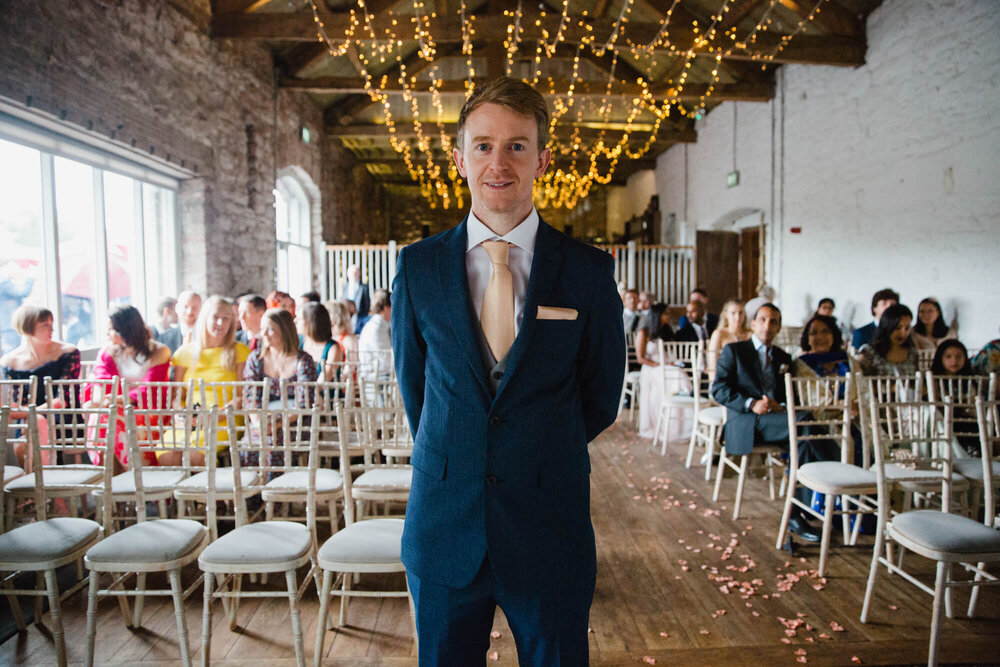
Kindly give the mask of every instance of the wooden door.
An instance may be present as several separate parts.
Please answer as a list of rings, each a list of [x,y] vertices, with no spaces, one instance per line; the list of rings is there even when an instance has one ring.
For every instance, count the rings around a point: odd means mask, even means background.
[[[760,227],[750,227],[739,231],[739,299],[745,302],[757,295],[757,289],[760,279]]]
[[[695,263],[695,275],[694,284],[708,292],[710,299],[709,311],[718,312],[725,300],[738,297],[740,286],[739,264],[740,260],[740,237],[736,232],[722,231],[708,231],[698,230],[696,234]]]

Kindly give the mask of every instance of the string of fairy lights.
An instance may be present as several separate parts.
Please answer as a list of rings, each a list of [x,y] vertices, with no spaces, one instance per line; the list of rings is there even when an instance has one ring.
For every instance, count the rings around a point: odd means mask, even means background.
[[[724,0],[705,24],[679,25],[674,16],[683,0],[672,0],[651,40],[644,42],[633,39],[628,30],[636,0],[625,0],[606,38],[598,39],[587,11],[572,16],[569,0],[562,0],[557,29],[552,34],[544,24],[549,14],[542,10],[534,20],[541,36],[527,41],[524,28],[530,20],[519,1],[516,8],[503,11],[507,23],[502,45],[507,76],[519,76],[548,96],[551,102],[550,143],[554,158],[553,165],[535,185],[535,202],[537,207],[573,207],[597,185],[610,183],[621,159],[639,160],[653,148],[662,125],[671,119],[700,118],[720,79],[722,60],[736,53],[766,68],[814,19],[828,0],[818,0],[793,29],[779,36],[773,48],[762,48],[760,37],[774,25],[778,0],[770,0],[752,29],[740,35],[736,24],[720,29],[735,0]],[[306,0],[312,11],[318,38],[333,56],[354,56],[367,94],[380,110],[393,150],[400,154],[407,171],[431,207],[464,207],[462,180],[450,158],[454,144],[446,129],[449,119],[442,96],[442,57],[433,30],[445,17],[427,9],[424,0],[408,0],[406,14],[388,13],[380,32],[365,0],[357,0],[342,35],[330,35],[316,0]],[[465,97],[472,95],[476,85],[475,58],[493,37],[477,37],[477,18],[461,0],[458,12],[462,32],[461,55],[465,61]],[[595,113],[576,92],[583,82],[580,64],[589,57],[609,60],[606,83]],[[714,58],[708,85],[695,101],[685,102],[684,90],[697,57]],[[654,73],[665,56],[681,63],[653,92]],[[545,75],[549,60],[572,56],[570,76]],[[396,119],[390,97],[400,95],[411,117],[407,120]],[[416,63],[409,67],[427,75],[408,74],[406,45],[417,43]],[[582,34],[573,44],[567,41],[566,32],[575,23]],[[412,126],[412,133],[398,129],[403,122]],[[396,72],[379,76],[372,72],[392,70]]]

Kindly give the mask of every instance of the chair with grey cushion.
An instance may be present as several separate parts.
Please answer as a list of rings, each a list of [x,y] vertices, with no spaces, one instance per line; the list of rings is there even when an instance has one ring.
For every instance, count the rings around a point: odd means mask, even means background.
[[[101,525],[89,519],[73,517],[50,517],[47,492],[54,487],[44,484],[44,476],[57,466],[43,465],[43,460],[49,456],[54,462],[57,450],[50,440],[40,439],[38,421],[51,417],[68,418],[67,411],[41,410],[29,405],[27,418],[29,447],[33,460],[32,483],[31,487],[35,521],[12,529],[0,536],[0,574],[3,578],[5,593],[18,630],[26,629],[17,596],[34,596],[36,600],[34,617],[37,624],[42,622],[42,597],[48,597],[51,635],[55,645],[57,664],[66,666],[67,660],[60,601],[87,585],[79,562],[89,548],[102,538]],[[83,429],[69,448],[70,453],[84,454],[89,451],[102,451],[105,455],[105,466],[98,470],[96,481],[110,480],[113,453],[114,449],[114,426],[117,416],[114,407],[101,410],[76,411],[83,419],[105,420],[108,429]],[[56,569],[77,561],[80,581],[60,595],[56,578]],[[26,572],[36,572],[37,589],[14,589],[13,582],[18,575]],[[65,478],[57,489],[78,495],[87,493],[94,480],[70,484]],[[10,409],[6,407],[0,409],[0,449],[5,449]],[[67,446],[64,439],[59,445]]]
[[[413,470],[408,461],[413,449],[413,442],[406,417],[395,381],[367,382],[361,379],[362,395],[366,391],[378,395],[383,407],[368,406],[349,412],[346,418],[353,423],[364,451],[362,469],[354,468],[353,489],[353,498],[358,507],[358,516],[362,518],[370,513],[368,508],[379,504],[383,509],[383,516],[390,515],[390,504],[404,505],[408,499],[412,482]]]
[[[368,573],[406,573],[401,558],[401,540],[404,520],[400,518],[376,518],[360,519],[355,512],[353,497],[353,473],[349,464],[350,437],[345,429],[341,429],[341,457],[345,499],[345,526],[324,543],[317,554],[317,563],[322,572],[322,582],[319,593],[320,605],[314,659],[315,667],[321,666],[328,616],[328,609],[331,595],[341,597],[339,625],[343,626],[346,616],[348,597],[410,597],[411,622],[415,618],[412,600],[406,587],[400,590],[357,590],[353,589],[355,576]],[[359,421],[351,418],[350,413],[377,410],[372,408],[347,409],[340,406],[338,410],[338,422],[344,424]],[[362,415],[359,422],[364,423],[367,419]]]
[[[15,415],[23,415],[27,405],[36,405],[37,383],[37,376],[32,376],[26,380],[0,380],[0,407],[7,407],[11,409],[10,430],[6,435],[8,444],[7,457],[4,461],[3,484],[25,475],[25,468],[15,464],[19,460],[18,449],[21,456],[26,456],[25,466],[30,468],[30,456],[27,456],[27,430],[26,423],[22,417]],[[0,520],[0,534],[6,529],[6,512],[3,520]]]
[[[186,667],[190,664],[187,627],[185,620],[184,601],[200,585],[200,578],[184,590],[181,581],[181,569],[194,561],[210,539],[209,530],[201,523],[187,519],[147,519],[146,503],[161,498],[161,480],[148,474],[155,471],[143,469],[143,452],[149,449],[150,424],[164,423],[171,410],[139,410],[129,406],[125,408],[126,436],[129,449],[130,470],[122,474],[131,476],[131,500],[135,503],[136,522],[114,533],[118,523],[111,506],[119,500],[122,476],[108,477],[98,497],[103,507],[105,538],[87,551],[84,561],[91,574],[88,595],[87,628],[87,665],[94,665],[96,640],[96,605],[99,597],[118,597],[126,627],[134,629],[141,628],[144,596],[169,596],[173,598],[181,660]],[[169,590],[146,590],[146,575],[152,572],[166,572],[170,585]],[[175,475],[177,480],[189,475],[193,470],[165,470],[160,472]],[[100,573],[110,573],[114,577],[107,587],[100,588]],[[135,576],[135,590],[126,590],[124,584],[131,576]],[[201,451],[195,439],[191,439],[186,446]],[[128,597],[135,597],[135,606],[130,614]],[[152,493],[147,495],[146,484],[153,481]],[[182,459],[190,461],[189,455]]]
[[[953,487],[951,438],[953,408],[948,398],[943,402],[882,402],[870,393],[868,408],[872,429],[879,502],[876,540],[860,620],[867,622],[880,565],[884,565],[890,573],[899,575],[934,597],[927,664],[936,666],[942,607],[947,617],[952,618],[951,589],[958,586],[978,586],[996,582],[996,577],[984,571],[984,564],[1000,562],[1000,532],[993,527],[993,492],[988,493],[985,523],[951,512]],[[909,480],[926,486],[934,475],[940,487],[941,510],[924,509],[892,513],[889,508],[891,491]],[[889,548],[892,544],[937,562],[935,582],[932,587],[893,561]],[[933,462],[925,466],[913,461],[913,444],[920,444],[933,454]],[[976,579],[954,580],[951,572],[955,564],[976,573]],[[980,399],[978,407],[984,421],[988,410],[996,417],[996,402],[987,405]],[[985,480],[991,477],[991,455],[985,450],[982,462]],[[893,476],[887,474],[890,466],[895,469]]]
[[[216,539],[198,557],[199,568],[205,574],[202,637],[203,664],[210,664],[213,602],[217,599],[228,601],[229,628],[235,631],[240,598],[288,598],[296,662],[301,667],[305,664],[304,640],[297,603],[314,576],[315,550],[315,493],[318,456],[317,431],[308,426],[319,421],[319,409],[305,410],[260,410],[253,413],[259,421],[244,428],[237,424],[237,416],[250,417],[230,405],[225,412],[233,463],[230,473],[236,511],[236,529]],[[279,488],[281,476],[287,474],[306,476],[306,523],[273,520],[249,523],[246,501],[249,497],[259,494],[269,479],[276,480]],[[244,574],[255,575],[268,573],[284,573],[287,591],[243,590],[242,579]],[[261,434],[273,433],[282,428],[282,451],[286,458],[278,465],[270,455],[275,442]],[[209,469],[206,498],[210,511],[214,506],[217,493],[215,470]],[[312,564],[300,587],[297,581],[297,568],[307,564]],[[209,426],[212,432],[218,428],[217,420],[209,419]],[[210,436],[206,441],[210,448],[216,439]],[[250,483],[244,483],[243,473],[249,473]]]

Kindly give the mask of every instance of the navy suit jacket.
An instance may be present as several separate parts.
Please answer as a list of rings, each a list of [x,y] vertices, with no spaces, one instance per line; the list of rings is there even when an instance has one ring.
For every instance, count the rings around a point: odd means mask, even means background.
[[[705,316],[705,321],[708,331],[709,338],[717,327],[719,322],[719,318],[718,314],[708,313]],[[686,315],[681,315],[678,321],[678,330],[682,329],[690,323]]]
[[[726,451],[731,454],[748,454],[754,445],[755,415],[746,405],[748,398],[759,399],[764,396],[764,373],[758,353],[751,340],[730,343],[724,347],[717,364],[716,375],[711,391],[713,398],[727,409],[727,419],[724,429]],[[774,375],[774,400],[784,404],[786,400],[783,374],[791,368],[792,358],[778,346],[772,346],[772,371]]]
[[[855,350],[860,350],[862,346],[873,343],[874,341],[877,330],[877,325],[873,321],[864,326],[854,330],[852,337],[852,344]]]
[[[399,386],[416,445],[411,460],[414,470],[402,541],[402,559],[408,571],[423,579],[454,588],[470,585],[488,553],[493,573],[506,589],[524,594],[542,590],[571,593],[594,583],[596,552],[590,515],[588,443],[614,421],[626,363],[622,306],[612,274],[612,256],[573,240],[540,221],[520,329],[508,353],[506,370],[494,396],[479,347],[480,325],[469,298],[466,264],[467,229],[465,221],[457,227],[402,249],[393,286],[392,337]],[[576,309],[576,320],[537,319],[539,305]]]

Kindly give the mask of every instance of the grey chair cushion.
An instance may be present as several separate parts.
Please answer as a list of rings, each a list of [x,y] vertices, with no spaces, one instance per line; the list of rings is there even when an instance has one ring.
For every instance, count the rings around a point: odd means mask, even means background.
[[[722,425],[725,421],[726,414],[725,412],[725,408],[721,406],[712,406],[699,410],[698,421],[701,423],[709,425]]]
[[[69,554],[94,540],[99,538],[101,529],[99,523],[86,519],[67,517],[59,517],[18,527],[0,536],[0,562],[28,563],[53,560]]]
[[[179,470],[166,470],[144,469],[141,473],[145,492],[154,492],[172,489],[177,486],[180,481],[184,479],[185,473]],[[131,470],[112,477],[112,495],[118,495],[135,494],[136,488],[134,474]]]
[[[24,470],[17,466],[8,466],[4,465],[4,475],[3,479],[4,483],[19,477],[24,474]]]
[[[266,521],[243,526],[217,539],[204,550],[199,558],[199,562],[220,565],[230,564],[239,565],[276,563],[294,560],[306,554],[311,547],[312,542],[311,533],[305,525],[287,521]]]
[[[378,468],[364,472],[353,482],[353,488],[358,491],[379,491],[390,492],[397,491],[401,492],[410,490],[412,481],[412,468]]]
[[[923,545],[935,551],[963,554],[979,554],[1000,553],[1000,532],[972,519],[959,515],[932,510],[917,510],[896,515],[892,520],[889,534],[902,536],[912,542]]]
[[[694,397],[689,395],[683,395],[669,394],[663,397],[663,402],[667,404],[678,406],[694,406]]]
[[[49,489],[70,488],[81,485],[92,484],[100,480],[102,472],[99,467],[80,469],[45,469],[42,474],[44,487]],[[5,485],[7,491],[26,491],[35,489],[35,474],[21,476]]]
[[[827,461],[823,462],[812,462],[800,466],[798,474],[799,481],[810,488],[843,489],[875,489],[877,481],[875,471],[871,469],[867,470],[860,467],[835,461]]]
[[[192,492],[203,491],[207,489],[208,475],[207,471],[202,471],[180,482],[176,487],[179,491]],[[232,467],[216,468],[216,491],[220,493],[232,493],[234,489],[234,473]],[[255,482],[257,478],[256,471],[241,470],[240,476],[241,484],[245,487]]]
[[[308,480],[308,473],[304,471],[293,471],[283,474],[267,483],[264,488],[264,495],[287,493],[295,493],[300,494],[305,493]],[[343,478],[339,472],[331,469],[317,469],[316,474],[316,492],[321,493],[331,493],[343,488]]]
[[[941,472],[937,470],[928,470],[907,468],[899,465],[890,463],[884,466],[886,478],[891,481],[904,480],[908,480],[904,484],[908,483],[912,484],[931,483],[935,482],[940,483],[942,476]],[[953,468],[952,479],[953,484],[958,483],[965,482],[965,478]],[[927,482],[921,481],[926,478]]]
[[[959,473],[964,477],[971,480],[977,480],[982,484],[983,476],[983,463],[981,458],[962,458],[953,461],[953,471]],[[991,461],[992,472],[995,483],[1000,484],[1000,461]]]
[[[381,518],[360,521],[348,526],[331,536],[319,550],[318,559],[321,566],[325,562],[350,563],[395,563],[401,560],[401,541],[404,519]]]
[[[152,563],[176,560],[191,552],[202,540],[207,531],[206,527],[196,521],[183,519],[163,519],[146,521],[132,525],[107,537],[88,550],[86,559],[93,562],[123,562]]]

